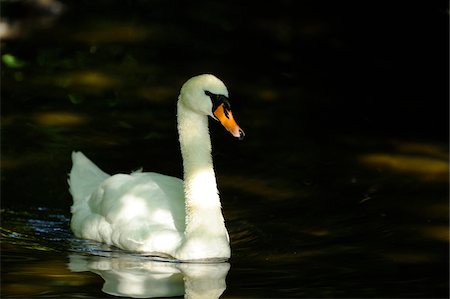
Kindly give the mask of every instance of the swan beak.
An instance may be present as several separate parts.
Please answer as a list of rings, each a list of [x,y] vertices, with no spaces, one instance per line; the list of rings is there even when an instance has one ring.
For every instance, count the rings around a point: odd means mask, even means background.
[[[233,117],[231,110],[225,108],[225,106],[222,102],[222,104],[218,106],[216,110],[213,113],[216,118],[232,135],[240,140],[243,140],[245,135],[243,131],[237,124]]]

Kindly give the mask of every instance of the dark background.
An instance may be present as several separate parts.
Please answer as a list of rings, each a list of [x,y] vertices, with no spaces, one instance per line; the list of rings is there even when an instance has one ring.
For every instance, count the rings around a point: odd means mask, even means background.
[[[2,40],[1,95],[2,122],[1,133],[1,211],[11,211],[8,220],[20,211],[55,209],[68,219],[71,200],[66,181],[71,166],[70,152],[80,149],[107,173],[128,172],[137,168],[182,177],[181,158],[176,132],[176,101],[180,87],[189,78],[200,73],[213,73],[224,81],[228,88],[235,118],[246,133],[246,139],[239,143],[214,122],[210,122],[215,167],[225,216],[232,241],[233,257],[227,292],[229,296],[271,297],[443,297],[448,295],[448,144],[449,140],[448,1],[118,1],[50,1],[45,5],[30,1],[1,1],[2,18],[11,28]],[[10,222],[1,224],[12,230]]]
[[[446,1],[421,2],[391,1],[362,2],[348,1],[211,2],[200,1],[193,3],[158,1],[66,1],[59,3],[61,12],[53,6],[39,7],[22,2],[6,1],[2,3],[2,15],[20,27],[18,35],[2,40],[3,53],[11,53],[26,64],[20,68],[2,67],[2,110],[3,118],[2,155],[6,161],[2,178],[4,186],[34,184],[27,180],[46,180],[47,175],[38,178],[27,175],[28,169],[7,168],[15,163],[32,163],[32,168],[41,167],[37,163],[47,158],[47,167],[56,168],[57,175],[70,167],[68,156],[72,149],[94,149],[76,138],[88,129],[96,128],[101,136],[96,136],[93,130],[87,135],[111,140],[101,150],[117,152],[117,147],[130,147],[146,153],[143,147],[152,147],[151,142],[143,142],[143,136],[150,140],[161,135],[152,125],[166,126],[175,135],[174,107],[179,88],[186,79],[196,74],[208,72],[216,74],[229,86],[237,117],[248,136],[248,143],[262,146],[253,150],[269,156],[270,146],[292,147],[292,156],[302,149],[302,139],[330,148],[329,155],[346,140],[358,145],[362,142],[382,143],[388,140],[415,140],[448,143],[448,10]],[[83,118],[76,129],[69,120],[49,124],[39,120],[39,114],[61,113],[81,113]],[[52,197],[30,195],[34,204],[68,205],[71,200],[57,187]],[[122,170],[157,163],[153,157],[145,160],[142,156],[133,161],[113,161],[117,165],[125,163]],[[12,196],[3,196],[3,204],[18,203]],[[179,160],[177,144],[173,142],[171,156]],[[160,171],[180,176],[180,169],[160,169]],[[152,110],[156,116],[163,110],[167,113],[164,119],[152,117]],[[117,119],[119,113],[129,115],[126,121]],[[20,182],[13,182],[14,173],[22,178]],[[20,192],[27,192],[28,188],[15,187]]]

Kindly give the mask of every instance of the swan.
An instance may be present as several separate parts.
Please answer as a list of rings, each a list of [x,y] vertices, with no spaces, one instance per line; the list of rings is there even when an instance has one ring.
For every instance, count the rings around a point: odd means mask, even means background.
[[[190,79],[183,84],[177,101],[177,116],[179,140],[183,162],[183,176],[184,180],[156,173],[139,171],[128,174],[110,175],[104,172],[80,152],[72,152],[73,165],[68,180],[70,192],[73,198],[71,228],[76,237],[98,241],[129,251],[145,253],[151,255],[183,261],[208,260],[228,260],[231,255],[228,233],[224,222],[211,154],[211,143],[208,125],[208,116],[218,121],[235,137],[241,140],[246,136],[234,119],[228,97],[228,90],[221,80],[211,74],[203,74]]]

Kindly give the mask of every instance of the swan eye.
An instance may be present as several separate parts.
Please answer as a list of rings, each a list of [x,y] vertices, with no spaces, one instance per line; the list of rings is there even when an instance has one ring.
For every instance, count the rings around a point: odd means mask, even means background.
[[[224,106],[225,117],[229,118],[229,113],[228,113],[231,109],[231,105],[227,96],[219,94],[215,94],[211,92],[206,90],[205,93],[206,95],[210,97],[211,100],[213,105],[212,109],[213,113],[219,106],[223,104]]]

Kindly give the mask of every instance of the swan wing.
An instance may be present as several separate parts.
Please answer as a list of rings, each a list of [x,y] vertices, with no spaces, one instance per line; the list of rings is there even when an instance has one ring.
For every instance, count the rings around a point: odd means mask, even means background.
[[[160,253],[172,255],[180,243],[184,231],[185,219],[183,181],[177,178],[154,173],[145,173],[119,174],[110,176],[103,172],[85,157],[76,154],[74,164],[69,181],[74,200],[72,208],[72,214],[71,228],[77,237],[95,240],[127,250]],[[76,167],[88,167],[88,169],[81,170]]]
[[[75,203],[79,201],[86,200],[98,187],[103,181],[107,179],[110,175],[104,172],[98,167],[81,152],[72,152],[72,163],[73,165],[69,177],[68,182],[70,187],[69,189],[71,193]]]

